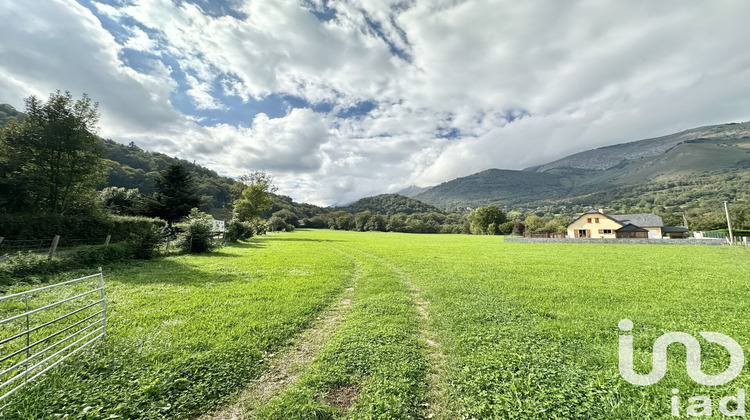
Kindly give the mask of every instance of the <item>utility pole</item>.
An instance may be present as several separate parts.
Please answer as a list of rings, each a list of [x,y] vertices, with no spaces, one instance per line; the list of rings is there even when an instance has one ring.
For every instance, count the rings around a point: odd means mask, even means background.
[[[730,245],[733,244],[733,237],[731,224],[730,217],[728,209],[728,205],[727,201],[724,201],[725,212],[727,221],[727,223],[729,234]]]

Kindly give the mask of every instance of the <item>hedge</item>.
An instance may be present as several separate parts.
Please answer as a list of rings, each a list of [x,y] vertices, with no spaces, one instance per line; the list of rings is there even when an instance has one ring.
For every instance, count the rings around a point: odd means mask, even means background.
[[[111,241],[116,242],[131,238],[131,234],[139,236],[155,228],[162,228],[167,225],[163,220],[144,217],[126,216],[80,217],[53,215],[36,215],[26,214],[20,215],[0,214],[0,236],[10,240],[47,239],[59,234],[64,242],[71,239],[87,241],[91,243],[102,243],[107,235],[112,235]]]

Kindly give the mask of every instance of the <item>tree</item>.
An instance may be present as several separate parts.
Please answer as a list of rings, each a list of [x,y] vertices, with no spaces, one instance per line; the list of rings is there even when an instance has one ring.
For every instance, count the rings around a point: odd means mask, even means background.
[[[330,213],[329,224],[329,228],[336,230],[349,230],[353,229],[355,225],[353,216],[345,211],[337,211]]]
[[[36,211],[54,214],[64,214],[71,211],[82,211],[90,208],[96,185],[104,180],[104,150],[100,145],[96,126],[99,117],[98,106],[85,93],[80,100],[74,101],[70,92],[62,93],[58,89],[44,103],[33,95],[25,100],[26,116],[21,123],[11,121],[0,130],[0,194],[6,198],[0,204],[10,211]]]
[[[382,215],[373,215],[367,222],[363,228],[367,231],[385,231],[386,223],[386,218]]]
[[[498,228],[500,234],[503,235],[510,235],[513,231],[515,224],[514,222],[510,221],[511,222],[506,222],[499,225]]]
[[[151,208],[151,215],[163,219],[168,222],[168,226],[171,230],[173,222],[180,220],[190,214],[191,209],[199,206],[201,201],[196,192],[195,179],[193,175],[180,163],[173,163],[160,172],[159,176],[155,181],[154,186],[156,191],[152,197]]]
[[[355,224],[355,229],[359,231],[364,231],[367,224],[372,216],[371,212],[367,210],[355,214],[354,218]]]
[[[107,187],[99,191],[99,197],[103,205],[115,214],[126,215],[137,215],[145,213],[145,199],[138,189],[128,189],[121,187]]]
[[[561,221],[557,219],[553,219],[545,223],[541,231],[549,233],[564,233],[567,229],[565,225]]]
[[[281,219],[284,223],[286,225],[293,227],[299,226],[299,218],[295,213],[288,209],[282,209],[272,214],[272,217],[277,217]],[[291,229],[286,229],[289,230]]]
[[[531,215],[526,218],[524,222],[525,231],[530,232],[537,232],[541,230],[545,224],[545,220],[536,215]]]
[[[507,221],[505,215],[497,206],[492,205],[492,206],[479,207],[469,215],[471,231],[474,234],[484,234],[495,235],[499,233],[498,226]]]
[[[271,176],[264,172],[260,171],[254,171],[241,176],[237,179],[246,186],[242,190],[239,198],[234,203],[235,213],[240,220],[246,221],[250,221],[257,218],[263,212],[270,209],[272,204],[272,198],[271,194],[278,190],[273,184]]]

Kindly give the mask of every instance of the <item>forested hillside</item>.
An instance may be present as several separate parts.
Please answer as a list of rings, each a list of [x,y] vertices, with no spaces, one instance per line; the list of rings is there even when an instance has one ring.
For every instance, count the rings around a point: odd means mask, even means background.
[[[171,164],[179,162],[190,172],[195,175],[198,194],[202,197],[204,204],[201,209],[218,217],[226,217],[226,214],[222,215],[222,209],[229,212],[233,200],[232,187],[238,182],[228,177],[220,176],[214,171],[191,162],[173,157],[160,153],[144,151],[132,142],[128,146],[106,139],[100,140],[106,151],[105,158],[111,160],[111,165],[105,186],[123,187],[129,189],[137,189],[143,194],[152,194],[154,190],[154,181],[160,172]]]
[[[436,212],[442,212],[439,208],[425,203],[416,199],[410,198],[397,194],[381,194],[376,196],[363,198],[349,205],[337,208],[334,210],[342,210],[353,213],[368,211],[375,214],[402,213],[406,214]]]
[[[0,127],[4,125],[8,122],[13,121],[18,122],[23,119],[23,113],[19,112],[12,106],[8,104],[0,104]]]

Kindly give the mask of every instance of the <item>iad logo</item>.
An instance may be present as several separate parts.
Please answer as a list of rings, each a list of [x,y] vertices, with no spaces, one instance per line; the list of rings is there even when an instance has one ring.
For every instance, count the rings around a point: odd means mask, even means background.
[[[700,344],[694,336],[681,332],[670,332],[658,337],[653,346],[653,361],[651,372],[645,375],[637,374],[633,368],[633,335],[619,335],[619,370],[622,377],[627,381],[635,385],[646,386],[654,384],[660,381],[666,373],[667,367],[667,349],[670,344],[677,343],[683,344],[686,349],[686,367],[688,375],[698,384],[713,386],[726,384],[737,377],[744,367],[744,352],[738,343],[730,337],[716,332],[702,332],[698,333],[707,341],[721,345],[730,353],[730,364],[724,372],[716,375],[705,375],[701,369],[701,349]],[[617,323],[621,331],[630,331],[634,328],[632,321],[625,319]]]
[[[730,337],[716,332],[703,332],[699,333],[706,341],[720,345],[728,351],[730,358],[730,363],[726,370],[720,374],[710,375],[704,374],[701,369],[701,346],[697,339],[692,335],[682,332],[672,332],[661,335],[654,343],[652,353],[653,357],[651,372],[644,375],[636,373],[633,367],[633,335],[619,335],[619,370],[622,378],[634,385],[645,386],[656,384],[665,376],[667,369],[667,348],[674,343],[680,343],[686,348],[686,370],[691,379],[702,385],[713,386],[726,384],[736,378],[741,372],[744,366],[744,352],[738,343]],[[739,389],[737,396],[728,396],[721,399],[718,410],[723,414],[729,416],[744,415],[745,408],[744,389]],[[688,401],[695,404],[688,407],[686,412],[688,416],[695,416],[712,415],[712,405],[711,398],[706,396],[693,396]],[[672,416],[680,416],[680,397],[676,395],[671,398]],[[620,330],[626,332],[632,331],[634,323],[626,318],[617,323]],[[735,403],[736,409],[728,409],[729,402]],[[679,394],[678,390],[674,389],[672,394]]]

